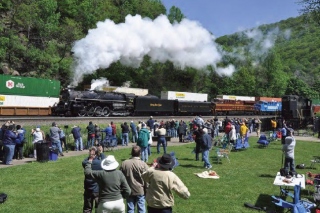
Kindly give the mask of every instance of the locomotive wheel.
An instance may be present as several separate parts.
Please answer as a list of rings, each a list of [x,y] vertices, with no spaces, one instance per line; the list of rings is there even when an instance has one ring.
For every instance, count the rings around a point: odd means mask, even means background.
[[[79,117],[80,116],[83,117],[87,115],[87,113],[85,109],[86,108],[82,109],[78,112]]]
[[[90,107],[87,113],[87,114],[89,117],[93,117],[95,113],[95,108],[94,107]]]
[[[101,107],[99,106],[95,108],[95,116],[99,117],[102,116],[103,116],[103,112]]]
[[[107,117],[109,116],[110,112],[109,108],[108,107],[104,107],[102,110],[102,111],[101,115]]]

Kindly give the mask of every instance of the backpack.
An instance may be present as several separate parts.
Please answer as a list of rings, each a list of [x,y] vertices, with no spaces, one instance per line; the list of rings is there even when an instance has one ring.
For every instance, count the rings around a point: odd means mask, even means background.
[[[7,199],[7,194],[3,193],[0,193],[0,204],[4,203]]]
[[[142,144],[146,142],[144,140],[149,137],[145,134],[149,134],[149,133],[148,131],[140,130],[138,135],[137,144],[138,145],[144,145]],[[148,145],[147,143],[146,145]]]

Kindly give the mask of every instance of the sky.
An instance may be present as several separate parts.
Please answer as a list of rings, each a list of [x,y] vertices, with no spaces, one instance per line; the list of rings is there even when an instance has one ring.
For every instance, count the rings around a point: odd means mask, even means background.
[[[299,11],[303,7],[297,3],[300,0],[161,0],[166,7],[168,12],[171,7],[174,6],[178,7],[187,18],[191,20],[200,22],[201,25],[215,36],[218,37],[231,34],[240,31],[253,28],[263,24],[269,24],[285,20],[291,17],[296,17],[300,15]]]

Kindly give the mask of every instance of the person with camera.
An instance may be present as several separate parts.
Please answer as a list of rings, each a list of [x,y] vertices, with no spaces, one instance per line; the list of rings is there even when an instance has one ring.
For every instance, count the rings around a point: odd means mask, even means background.
[[[33,156],[36,160],[37,158],[37,154],[36,147],[38,143],[42,143],[43,142],[45,138],[45,134],[40,128],[40,126],[37,126],[36,129],[32,129],[31,132],[32,137],[33,135],[33,140],[32,142],[34,146],[34,156]]]
[[[15,126],[13,125],[9,125],[4,134],[3,139],[4,151],[4,155],[3,164],[8,165],[12,165],[12,160],[14,155],[15,145],[16,144],[15,141],[18,136],[19,135],[15,132],[14,131]]]
[[[59,132],[60,134],[60,130],[57,126],[55,122],[54,123],[53,121],[52,126],[49,131],[50,131],[50,136],[51,144],[52,148],[58,148],[60,156],[64,156],[61,145],[60,137]]]
[[[61,148],[64,144],[64,147],[67,153],[68,153],[68,148],[66,140],[66,136],[62,128],[59,127],[59,136],[61,144]],[[67,125],[63,126],[67,129],[68,127]]]
[[[83,213],[91,213],[93,209],[93,205],[97,211],[99,201],[99,188],[98,184],[94,178],[90,176],[85,176],[84,183],[84,195],[83,193],[84,198],[83,207]],[[82,163],[83,168],[85,168],[85,166],[88,162],[90,158],[93,158],[92,163],[92,170],[102,170],[101,163],[101,161],[105,158],[104,154],[99,152],[99,150],[95,147],[91,147],[89,150],[89,156],[84,159]]]
[[[291,173],[291,174],[295,173],[295,168],[294,155],[294,151],[296,143],[296,141],[293,135],[294,135],[294,133],[293,129],[289,128],[286,128],[287,136],[285,139],[285,144],[283,144],[282,150],[284,154],[285,158],[284,165],[286,175],[287,174]]]
[[[88,149],[92,147],[93,145],[94,147],[95,135],[95,127],[92,122],[93,121],[90,121],[88,126],[86,127],[88,135],[87,140],[87,146],[86,148]]]
[[[75,151],[80,151],[78,150],[82,151],[83,149],[83,144],[81,132],[81,128],[80,127],[75,125],[72,129],[71,132],[73,135],[74,140],[75,144]]]
[[[22,160],[24,158],[23,155],[23,148],[25,141],[25,134],[26,130],[25,129],[20,126],[22,125],[17,125],[16,128],[16,132],[18,135],[18,136],[15,141],[16,144],[15,149],[15,153],[14,155],[15,159],[20,160]]]

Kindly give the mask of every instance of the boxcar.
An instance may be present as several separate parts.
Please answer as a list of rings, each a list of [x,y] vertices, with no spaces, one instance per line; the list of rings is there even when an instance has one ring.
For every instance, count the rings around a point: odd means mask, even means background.
[[[51,115],[51,108],[55,103],[59,102],[60,86],[60,82],[55,80],[43,79],[34,78],[30,77],[12,76],[8,75],[0,75],[0,115],[4,115],[8,116],[13,115]]]
[[[209,102],[200,102],[182,101],[176,101],[175,106],[176,111],[175,114],[178,115],[212,115],[212,104]]]

